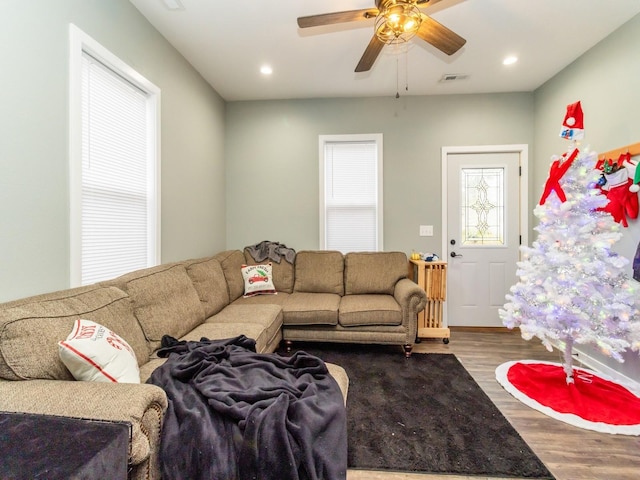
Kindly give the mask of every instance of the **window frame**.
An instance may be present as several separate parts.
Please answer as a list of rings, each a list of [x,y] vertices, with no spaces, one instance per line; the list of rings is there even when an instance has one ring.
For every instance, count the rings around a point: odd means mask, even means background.
[[[348,134],[326,135],[319,135],[319,248],[326,251],[327,243],[326,220],[326,204],[325,200],[326,186],[326,170],[325,147],[326,143],[335,143],[374,142],[376,146],[376,151],[377,155],[376,162],[376,177],[377,181],[376,192],[377,197],[376,208],[376,237],[375,242],[376,246],[375,251],[384,251],[383,243],[384,231],[383,212],[384,208],[383,197],[383,136],[380,132],[376,134]]]
[[[82,286],[82,87],[82,62],[83,52],[88,54],[147,94],[146,111],[148,121],[147,140],[147,164],[149,168],[149,188],[151,189],[147,230],[148,251],[147,266],[159,265],[161,248],[160,201],[161,197],[160,182],[161,153],[160,146],[160,112],[161,90],[131,67],[73,24],[69,24],[69,210],[69,237],[70,283],[71,287]]]

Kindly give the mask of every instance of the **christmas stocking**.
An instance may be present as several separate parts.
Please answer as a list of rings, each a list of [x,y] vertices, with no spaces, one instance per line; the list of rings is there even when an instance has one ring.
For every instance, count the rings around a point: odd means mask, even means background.
[[[604,175],[607,181],[602,190],[609,200],[609,204],[601,209],[611,214],[616,222],[621,223],[624,227],[628,227],[627,217],[633,219],[638,218],[639,205],[637,193],[629,191],[629,186],[633,184],[633,180],[629,179],[627,169],[623,167],[612,173]]]

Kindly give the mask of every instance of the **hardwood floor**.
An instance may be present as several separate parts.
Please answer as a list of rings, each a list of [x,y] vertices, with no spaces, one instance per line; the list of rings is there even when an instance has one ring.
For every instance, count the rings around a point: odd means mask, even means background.
[[[640,480],[640,437],[604,434],[574,427],[549,417],[526,406],[505,391],[495,380],[494,368],[507,361],[525,359],[535,359],[561,362],[558,351],[548,352],[537,339],[528,342],[521,339],[519,332],[502,329],[452,329],[450,344],[446,345],[439,339],[423,340],[413,348],[416,353],[452,353],[456,356],[532,449],[545,464],[557,480]],[[472,477],[445,475],[432,475],[348,470],[347,480],[494,480],[489,477]]]

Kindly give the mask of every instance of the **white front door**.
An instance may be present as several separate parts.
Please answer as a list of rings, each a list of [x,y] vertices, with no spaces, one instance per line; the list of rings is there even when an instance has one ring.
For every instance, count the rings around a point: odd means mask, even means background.
[[[521,241],[525,244],[527,227],[526,184],[519,172],[526,171],[527,145],[508,146],[456,147],[443,148],[443,192],[447,192],[443,204],[443,252],[448,263],[446,317],[448,326],[479,326],[488,327],[503,326],[497,312],[505,304],[505,296],[516,281],[516,264],[519,259],[519,248]]]

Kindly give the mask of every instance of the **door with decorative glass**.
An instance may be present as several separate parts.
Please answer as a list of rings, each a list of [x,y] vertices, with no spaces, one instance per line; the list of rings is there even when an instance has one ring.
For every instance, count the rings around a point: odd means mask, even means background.
[[[443,152],[443,160],[446,164],[446,179],[445,222],[446,226],[443,250],[447,256],[448,266],[447,310],[446,317],[449,326],[502,326],[497,311],[505,304],[505,295],[516,281],[516,264],[519,259],[519,247],[522,235],[522,224],[527,224],[521,217],[521,200],[522,190],[520,172],[523,154],[522,150],[506,151],[499,151]]]

